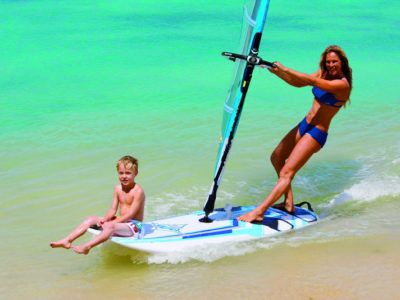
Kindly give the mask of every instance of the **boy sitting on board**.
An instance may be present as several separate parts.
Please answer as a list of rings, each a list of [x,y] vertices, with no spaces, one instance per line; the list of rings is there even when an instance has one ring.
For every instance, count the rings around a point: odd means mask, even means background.
[[[61,247],[68,249],[72,248],[76,253],[83,254],[88,254],[91,248],[108,240],[110,236],[115,235],[124,237],[137,236],[139,235],[144,213],[145,196],[143,190],[140,185],[135,182],[135,178],[138,173],[138,160],[131,156],[123,156],[117,163],[117,169],[120,183],[115,187],[113,199],[111,207],[104,217],[94,216],[89,216],[66,237],[56,242],[49,243],[52,248]],[[77,246],[72,246],[73,241],[84,234],[90,227],[96,225],[102,228],[101,233],[88,242]],[[120,212],[120,216],[115,216],[119,206]]]

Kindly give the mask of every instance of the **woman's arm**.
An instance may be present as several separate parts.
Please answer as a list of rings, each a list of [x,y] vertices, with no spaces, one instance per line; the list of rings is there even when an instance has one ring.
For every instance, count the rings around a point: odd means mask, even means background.
[[[335,95],[340,97],[337,98],[342,99],[343,98],[347,99],[349,95],[350,91],[350,86],[347,80],[348,79],[341,79],[327,80],[320,78],[315,77],[311,85],[314,86],[318,87],[321,89],[334,94]],[[343,97],[343,95],[347,95],[347,97]]]
[[[274,74],[282,79],[286,82],[293,86],[297,87],[312,86],[316,86],[326,91],[336,94],[340,94],[345,92],[349,90],[349,85],[347,81],[342,79],[328,80],[320,78],[321,76],[321,71],[319,70],[315,73],[310,75],[308,74],[302,73],[284,66],[281,63],[277,62],[273,64],[277,67],[269,68],[270,72]]]
[[[309,85],[311,81],[311,77],[315,77],[316,76],[318,72],[314,74],[310,75],[302,73],[299,72],[288,68],[284,66],[280,63],[278,62],[274,62],[275,67],[268,67],[268,70],[289,84],[296,87],[303,87]]]

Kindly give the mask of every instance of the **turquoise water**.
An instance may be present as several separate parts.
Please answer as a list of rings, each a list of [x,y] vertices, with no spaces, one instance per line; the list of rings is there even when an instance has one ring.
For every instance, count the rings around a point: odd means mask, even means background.
[[[296,236],[291,235],[277,240],[172,257],[138,257],[97,248],[89,257],[81,258],[67,251],[49,249],[48,242],[62,237],[86,215],[101,214],[110,206],[113,186],[117,183],[114,163],[125,154],[136,155],[141,162],[138,180],[147,193],[146,220],[154,219],[201,209],[211,183],[220,132],[222,109],[232,75],[233,64],[219,56],[221,51],[235,51],[238,45],[242,14],[242,1],[176,1],[143,1],[0,1],[0,51],[1,57],[0,88],[0,188],[1,192],[0,229],[3,246],[0,250],[2,294],[10,298],[65,298],[71,288],[81,297],[95,297],[109,293],[101,286],[107,283],[121,288],[119,273],[137,280],[144,276],[146,283],[141,283],[142,297],[159,298],[164,295],[154,287],[160,284],[166,285],[166,296],[185,297],[185,288],[181,294],[172,293],[176,282],[168,282],[169,272],[196,291],[207,285],[206,280],[196,276],[197,284],[186,277],[194,266],[216,282],[220,272],[238,272],[244,269],[247,255],[250,266],[276,246],[290,249],[292,243],[311,244],[323,237],[329,242],[351,237],[399,236],[399,220],[395,213],[400,207],[400,101],[397,76],[400,69],[399,3],[395,1],[329,1],[321,2],[272,0],[260,50],[262,57],[310,74],[316,70],[321,52],[329,44],[339,44],[345,49],[353,69],[354,85],[350,106],[338,114],[331,127],[327,144],[298,175],[293,183],[296,201],[311,201],[323,220],[322,224]],[[312,101],[310,88],[296,89],[288,86],[264,70],[256,70],[219,194],[218,204],[258,204],[273,186],[276,176],[267,159],[283,135],[303,118]],[[238,283],[233,279],[227,282],[229,288]],[[237,270],[226,266],[238,262]],[[210,269],[217,270],[217,275],[209,275]],[[134,283],[127,288],[135,290]]]

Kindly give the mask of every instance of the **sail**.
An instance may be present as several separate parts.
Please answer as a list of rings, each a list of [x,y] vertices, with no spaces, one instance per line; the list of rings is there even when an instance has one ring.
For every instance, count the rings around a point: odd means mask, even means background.
[[[220,143],[214,173],[214,179],[204,209],[206,216],[214,210],[216,195],[224,170],[227,159],[239,122],[246,95],[250,82],[255,64],[250,62],[250,60],[240,59],[236,59],[229,58],[236,61],[235,66],[233,80],[227,97],[224,104],[224,108]],[[254,0],[247,2],[244,6],[242,33],[241,37],[240,54],[235,56],[257,57],[259,47],[270,0]]]

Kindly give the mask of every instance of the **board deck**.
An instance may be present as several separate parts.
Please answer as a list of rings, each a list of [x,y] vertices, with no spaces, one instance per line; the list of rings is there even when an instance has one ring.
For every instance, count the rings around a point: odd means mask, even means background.
[[[270,237],[285,232],[302,228],[318,221],[318,216],[310,210],[296,206],[293,214],[274,208],[269,208],[264,215],[263,221],[256,223],[238,222],[236,218],[243,214],[252,210],[256,206],[238,206],[225,209],[223,208],[217,209],[208,216],[214,221],[210,223],[203,223],[198,221],[204,215],[204,211],[198,211],[187,215],[174,217],[142,223],[142,231],[139,238],[133,237],[110,237],[111,242],[133,249],[149,253],[165,253],[186,250],[198,246],[206,244],[218,244],[228,242],[236,242]],[[90,227],[89,232],[95,235],[99,234],[99,231]]]

